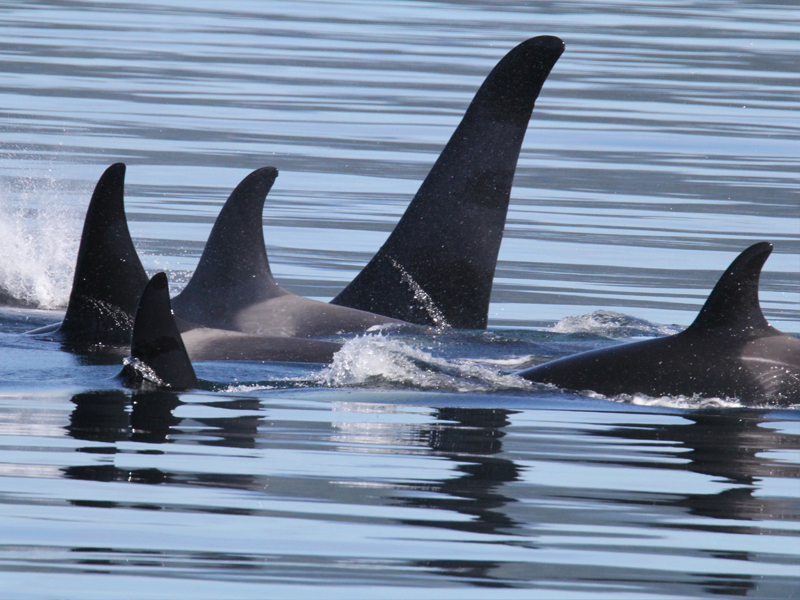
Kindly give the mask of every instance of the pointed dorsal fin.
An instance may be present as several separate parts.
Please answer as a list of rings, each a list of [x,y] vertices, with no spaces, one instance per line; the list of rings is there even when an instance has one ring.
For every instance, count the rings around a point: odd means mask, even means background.
[[[734,260],[718,281],[696,319],[686,331],[698,332],[702,331],[728,329],[738,331],[762,331],[770,327],[761,310],[759,299],[759,279],[762,268],[772,251],[772,245],[766,242],[760,242],[746,249]]]
[[[64,320],[59,330],[59,336],[65,343],[127,345],[130,341],[133,319],[139,297],[148,279],[131,239],[124,210],[124,192],[125,164],[118,163],[109,167],[99,179],[87,210],[78,254],[70,297]]]
[[[230,195],[217,218],[193,276],[182,292],[173,299],[173,306],[176,314],[185,320],[207,326],[226,328],[232,327],[230,321],[240,309],[260,301],[286,294],[273,278],[270,268],[265,246],[262,222],[262,213],[265,200],[278,174],[277,168],[265,167],[253,172],[243,179]]]
[[[505,223],[512,183],[521,146],[536,99],[548,75],[565,47],[561,40],[551,36],[540,36],[519,44],[497,64],[478,91],[456,130],[388,240],[362,271],[331,303],[338,304],[420,324],[475,329],[486,327],[492,282]]]
[[[138,384],[145,381],[157,386],[173,389],[190,389],[198,387],[197,378],[172,313],[166,274],[162,272],[155,275],[148,283],[142,293],[136,313],[131,342],[131,357],[123,370],[123,376],[129,383]]]

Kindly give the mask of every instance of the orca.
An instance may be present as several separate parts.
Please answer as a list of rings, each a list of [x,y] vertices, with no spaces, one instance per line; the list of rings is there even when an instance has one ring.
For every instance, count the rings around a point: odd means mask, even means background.
[[[337,306],[296,295],[282,288],[272,276],[266,251],[262,222],[263,204],[279,172],[274,167],[264,167],[249,174],[234,190],[218,215],[196,269],[187,285],[171,302],[177,318],[208,328],[227,330],[262,336],[302,338],[331,336],[364,331],[378,325],[409,325],[400,320],[342,306]]]
[[[540,36],[519,44],[500,61],[481,86],[452,137],[387,242],[353,282],[328,304],[291,294],[273,279],[265,249],[261,217],[265,197],[278,172],[271,168],[254,172],[239,185],[220,212],[198,265],[186,288],[172,300],[175,313],[182,318],[206,326],[269,336],[316,337],[363,331],[374,325],[399,325],[411,323],[426,326],[483,329],[487,323],[491,288],[519,152],[535,102],[547,76],[564,49],[564,43],[554,36]]]
[[[88,350],[113,354],[128,353],[138,304],[148,283],[148,277],[135,250],[125,218],[123,189],[126,166],[118,163],[107,168],[96,185],[85,219],[68,307],[63,321],[34,330],[29,333],[60,341],[65,349],[80,352]],[[216,360],[264,360],[294,362],[330,362],[342,344],[320,340],[297,340],[253,335],[199,326],[184,319],[176,319],[190,358],[195,361]],[[277,173],[273,168],[266,168],[256,172],[248,181],[260,193],[266,194]]]
[[[459,125],[392,233],[379,251],[349,285],[330,302],[335,305],[351,307],[422,325],[445,326],[461,329],[486,329],[491,289],[509,203],[510,194],[520,150],[536,100],[549,73],[564,50],[564,42],[555,36],[539,36],[523,42],[510,51],[493,69],[477,92]]]
[[[125,360],[123,369],[120,376],[128,387],[143,387],[166,388],[181,390],[198,388],[198,381],[185,345],[172,314],[170,303],[167,276],[163,273],[159,273],[148,281],[139,300],[132,329],[131,344],[131,356]]]
[[[265,199],[278,173],[272,166],[257,170],[243,180],[224,204],[194,274],[185,288],[171,303],[190,343],[188,350],[204,356],[199,347],[209,347],[209,338],[233,348],[235,336],[219,334],[223,330],[265,337],[311,338],[362,332],[376,326],[406,326],[413,324],[484,329],[488,318],[489,296],[519,150],[539,91],[565,46],[560,39],[544,35],[519,44],[501,60],[478,91],[464,117],[389,240],[355,281],[329,304],[298,296],[282,288],[272,277],[264,242],[261,216]],[[68,347],[126,347],[130,338],[136,302],[148,280],[134,248],[125,219],[123,197],[125,166],[119,163],[106,170],[95,189],[84,226],[69,305],[63,322],[31,332],[50,335]]]
[[[130,341],[134,316],[139,298],[148,278],[134,247],[128,227],[124,209],[124,182],[126,166],[117,162],[106,169],[96,184],[85,218],[67,310],[62,322],[40,328],[29,332],[60,341],[68,348],[99,346],[127,346]]]
[[[169,295],[168,279],[165,273],[161,272],[153,276],[145,286],[136,311],[130,343],[131,356],[127,358],[120,376],[128,387],[163,388],[181,390],[197,388],[199,384],[192,365],[192,361],[217,360],[257,360],[291,362],[332,362],[334,353],[343,345],[329,341],[251,335],[238,332],[200,327],[184,322],[174,316]]]
[[[590,390],[608,396],[639,393],[651,396],[689,396],[733,398],[746,402],[785,405],[800,402],[800,340],[769,325],[761,310],[758,294],[760,272],[772,250],[772,244],[762,242],[749,247],[736,258],[719,280],[694,322],[686,330],[671,336],[629,343],[581,353],[535,366],[519,373],[524,379],[578,391]]]

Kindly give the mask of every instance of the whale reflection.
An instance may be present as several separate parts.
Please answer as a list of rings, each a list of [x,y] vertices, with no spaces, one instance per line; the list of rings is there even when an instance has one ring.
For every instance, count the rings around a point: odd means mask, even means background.
[[[800,478],[800,467],[776,460],[769,455],[775,451],[800,449],[800,440],[797,435],[782,433],[771,428],[769,414],[764,411],[730,409],[717,412],[700,412],[683,415],[686,423],[675,425],[660,425],[649,428],[633,427],[618,427],[602,433],[606,436],[650,442],[670,442],[686,450],[678,455],[683,461],[677,464],[661,462],[653,465],[660,469],[684,470],[712,477],[731,486],[716,494],[673,495],[664,501],[665,505],[684,507],[692,514],[717,519],[746,521],[770,519],[796,518],[796,509],[781,500],[757,495],[760,481],[765,478]],[[748,531],[747,525],[741,525],[744,531]],[[709,527],[721,527],[712,523]]]
[[[800,475],[800,466],[779,461],[769,455],[775,451],[800,449],[800,438],[796,435],[783,433],[770,427],[771,418],[768,412],[751,410],[723,410],[718,412],[698,412],[683,415],[684,423],[659,425],[646,428],[621,426],[598,434],[622,439],[652,442],[671,442],[687,451],[677,455],[686,460],[679,463],[659,461],[652,466],[667,470],[684,470],[708,476],[717,482],[728,483],[729,487],[717,493],[673,494],[648,500],[665,508],[677,507],[699,517],[707,517],[693,522],[692,528],[709,532],[745,535],[760,535],[763,531],[756,525],[751,527],[747,523],[767,520],[794,521],[799,516],[795,503],[761,493],[760,483],[766,478],[783,478],[796,480]],[[742,575],[735,579],[709,573],[695,575],[698,585],[708,593],[746,596],[758,587],[758,583],[752,576]],[[707,550],[709,556],[731,560],[759,562],[763,559],[758,551],[719,552]],[[664,519],[653,524],[652,528],[686,527]],[[629,496],[614,501],[625,504],[637,502]]]
[[[510,424],[509,417],[514,411],[498,409],[464,408],[437,408],[435,414],[437,424],[426,432],[428,445],[432,453],[443,456],[456,463],[454,471],[458,476],[418,486],[417,491],[428,492],[421,496],[398,496],[397,501],[402,505],[422,508],[450,510],[471,517],[467,520],[424,521],[428,525],[484,533],[493,533],[512,530],[520,524],[502,511],[503,507],[516,500],[501,493],[502,485],[519,480],[520,467],[507,458],[498,456],[502,449],[503,428]]]
[[[166,391],[139,391],[131,393],[120,390],[82,392],[72,397],[71,402],[75,405],[65,430],[75,439],[110,444],[106,446],[79,447],[78,451],[93,454],[115,454],[120,452],[114,444],[127,441],[153,445],[156,447],[140,449],[138,453],[155,454],[164,453],[156,445],[174,442],[179,439],[185,443],[186,432],[190,430],[194,439],[203,445],[242,448],[254,448],[257,431],[262,418],[249,415],[236,415],[230,418],[185,419],[174,416],[174,411],[183,404],[178,394]],[[72,465],[61,470],[66,478],[108,482],[117,481],[152,484],[186,482],[187,474],[169,473],[157,468],[135,469],[124,469],[111,464]],[[202,480],[207,484],[244,489],[254,487],[251,475],[201,474],[188,476],[193,478],[191,482]],[[209,402],[206,406],[240,411],[257,409],[260,403],[255,399],[236,399],[231,401]]]
[[[119,487],[102,499],[73,499],[72,505],[255,517],[295,530],[346,524],[369,530],[372,536],[393,538],[400,531],[415,531],[422,551],[435,543],[485,544],[519,558],[500,560],[488,551],[485,560],[464,560],[442,556],[400,557],[386,561],[393,569],[423,571],[439,579],[471,586],[510,586],[535,579],[559,586],[575,580],[612,589],[633,586],[638,592],[679,596],[706,594],[752,594],[761,583],[746,568],[740,577],[718,577],[719,560],[758,564],[775,560],[763,551],[712,543],[709,547],[682,546],[679,540],[702,531],[717,536],[783,535],[778,524],[766,530],[764,520],[796,522],[798,508],[769,487],[771,479],[798,480],[800,467],[780,455],[800,448],[800,436],[780,431],[769,412],[748,410],[698,411],[675,414],[599,413],[594,416],[567,410],[403,406],[395,403],[343,402],[307,406],[291,401],[213,396],[213,402],[183,402],[178,394],[118,391],[76,394],[66,431],[72,438],[87,442],[76,449],[87,457],[61,469],[64,478],[109,482],[175,486],[163,499],[143,502]],[[356,563],[323,556],[313,559],[314,579],[348,580]],[[271,577],[294,565],[294,555],[277,550],[277,561],[258,554],[243,556],[260,576]],[[687,572],[669,571],[649,563],[666,557],[673,561],[714,565]],[[568,573],[534,557],[573,552]],[[598,552],[629,562],[611,569],[592,561]],[[224,493],[203,499],[203,488],[217,488]],[[81,556],[104,555],[103,549],[82,549]],[[781,589],[790,584],[775,575],[772,582]],[[679,472],[694,474],[684,486]],[[225,494],[225,490],[247,491],[253,494]],[[206,561],[199,553],[189,560]]]

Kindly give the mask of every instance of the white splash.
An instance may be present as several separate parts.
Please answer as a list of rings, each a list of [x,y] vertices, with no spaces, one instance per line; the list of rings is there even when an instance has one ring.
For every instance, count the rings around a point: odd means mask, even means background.
[[[64,191],[58,189],[55,181],[38,179],[35,183],[31,180],[22,181],[22,193],[17,195],[13,204],[5,191],[0,192],[0,290],[12,298],[35,307],[50,309],[66,306],[71,288],[74,268],[80,236],[82,215],[77,212],[63,199]]]
[[[508,371],[513,370],[519,370],[530,366],[535,359],[539,358],[538,355],[530,354],[532,355],[527,355],[502,358],[482,358],[479,362],[487,365],[491,365]],[[476,359],[463,359],[467,362],[476,362]]]
[[[238,393],[262,391],[278,389],[277,386],[272,385],[252,384],[236,384],[234,385],[230,385],[218,391],[225,393]]]
[[[410,288],[414,295],[414,299],[423,306],[433,322],[433,325],[438,328],[449,328],[450,326],[441,310],[436,305],[431,297],[413,278],[404,267],[393,258],[388,257],[393,266],[400,274],[403,280]]]
[[[123,359],[123,365],[132,371],[138,379],[151,383],[158,387],[165,388],[171,387],[162,381],[150,366],[136,358],[132,357],[127,357]]]
[[[678,396],[665,396],[653,397],[643,394],[620,394],[609,399],[620,402],[643,406],[688,409],[738,408],[745,406],[736,399],[727,398],[692,396],[676,395]],[[603,398],[605,396],[599,395],[597,397]]]
[[[665,325],[655,324],[643,319],[608,310],[597,310],[592,313],[571,317],[567,317],[561,320],[553,326],[552,331],[558,333],[594,333],[611,337],[651,336],[660,335],[671,335],[681,332],[683,328],[673,325]]]
[[[347,341],[341,350],[334,355],[333,363],[321,371],[317,377],[317,384],[333,387],[354,386],[370,386],[375,387],[400,385],[421,389],[466,392],[494,392],[502,390],[530,390],[533,384],[515,375],[499,373],[493,366],[470,359],[445,359],[396,339],[378,333],[364,335]]]

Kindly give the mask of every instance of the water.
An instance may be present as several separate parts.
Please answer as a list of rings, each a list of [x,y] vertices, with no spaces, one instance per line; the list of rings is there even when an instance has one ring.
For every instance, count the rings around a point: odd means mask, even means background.
[[[741,250],[759,240],[775,244],[761,281],[762,306],[772,325],[800,335],[800,241],[797,12],[792,3],[662,3],[248,2],[7,2],[0,11],[4,35],[0,47],[0,288],[6,296],[0,319],[0,597],[516,597],[647,598],[719,596],[786,597],[799,594],[800,424],[795,408],[745,407],[729,399],[592,397],[529,384],[510,374],[532,363],[636,336],[670,333],[690,324],[720,274]],[[114,381],[120,362],[75,356],[19,333],[57,320],[67,299],[85,207],[100,172],[115,161],[127,163],[126,206],[134,238],[149,274],[166,269],[176,292],[191,274],[220,206],[235,185],[252,170],[270,164],[281,170],[263,213],[272,271],[288,290],[329,300],[358,272],[391,231],[489,70],[514,44],[539,33],[559,35],[567,46],[542,91],[523,145],[492,297],[489,331],[410,337],[372,334],[351,339],[332,365],[199,363],[204,390],[179,395],[131,393]]]

